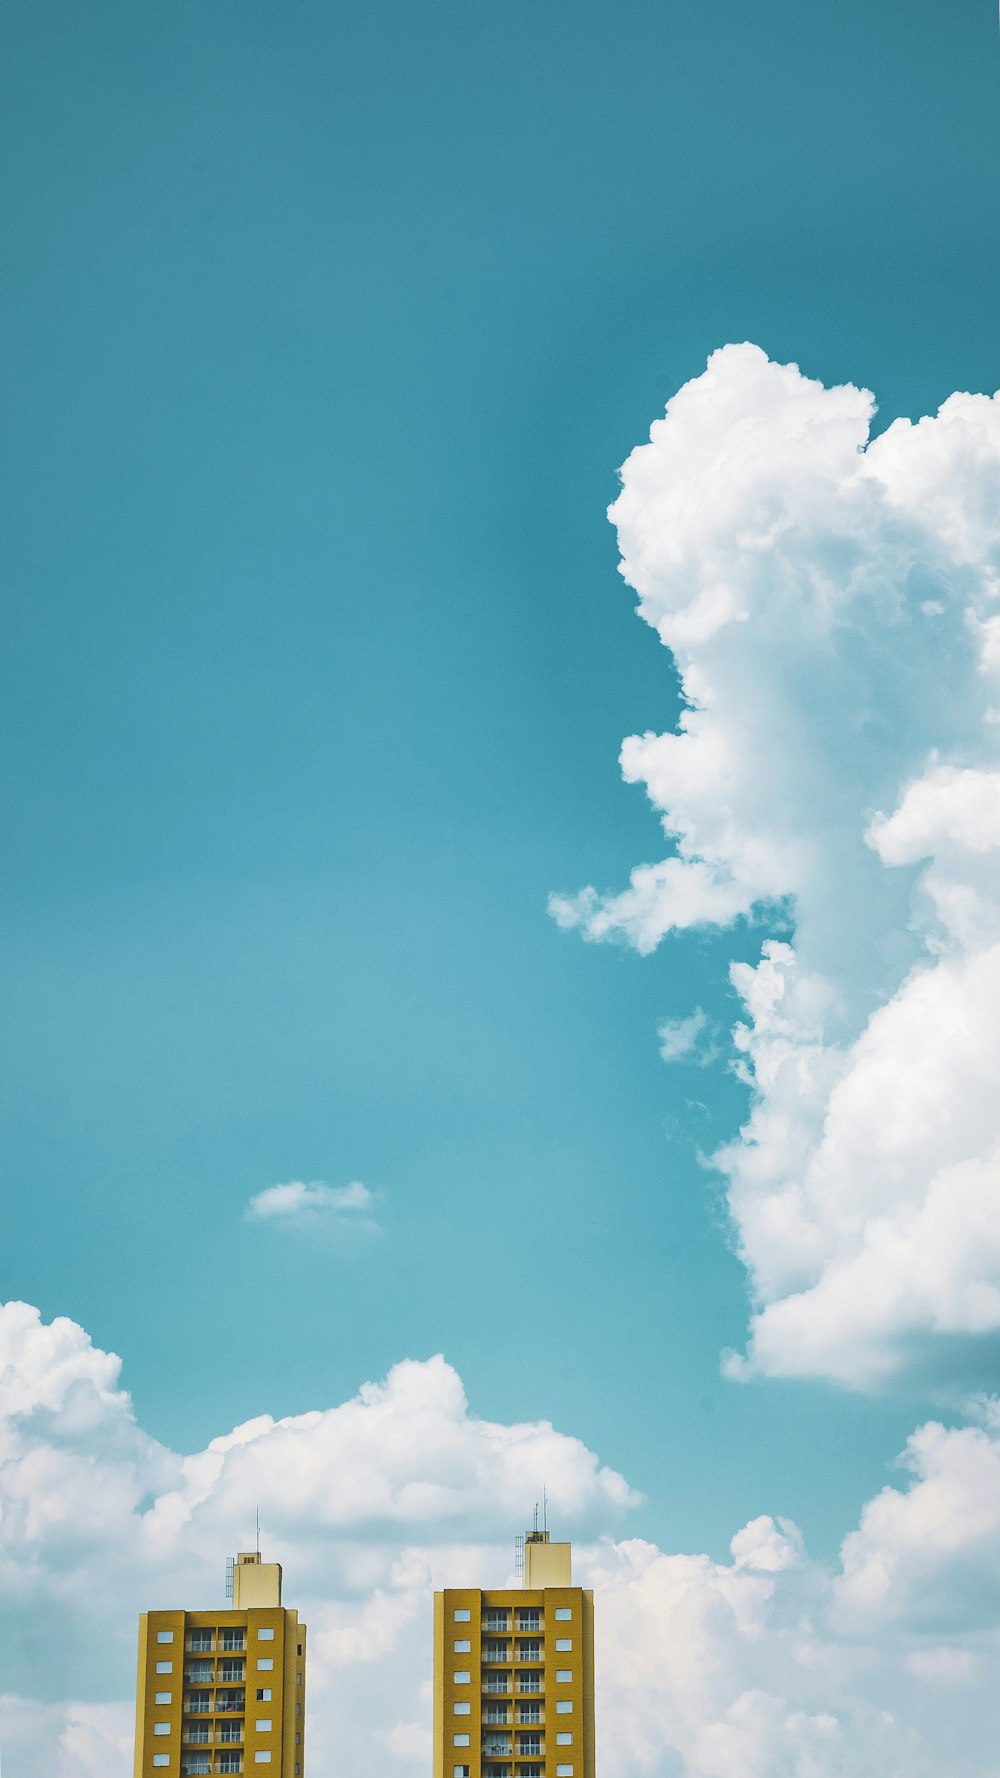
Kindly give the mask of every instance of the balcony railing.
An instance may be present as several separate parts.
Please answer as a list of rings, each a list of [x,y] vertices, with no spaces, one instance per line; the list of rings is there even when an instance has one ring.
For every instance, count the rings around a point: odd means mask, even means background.
[[[187,1683],[212,1684],[214,1676],[212,1663],[194,1663],[186,1670],[185,1679]]]
[[[522,1694],[539,1693],[541,1689],[541,1674],[518,1674],[517,1679],[517,1691]]]
[[[493,1673],[483,1676],[483,1691],[488,1694],[509,1693],[510,1689],[510,1682],[507,1674]]]
[[[206,1713],[211,1709],[211,1696],[206,1692],[193,1694],[185,1699],[184,1706],[184,1714],[193,1714]]]
[[[221,1694],[217,1696],[215,1708],[218,1713],[245,1713],[245,1693]]]

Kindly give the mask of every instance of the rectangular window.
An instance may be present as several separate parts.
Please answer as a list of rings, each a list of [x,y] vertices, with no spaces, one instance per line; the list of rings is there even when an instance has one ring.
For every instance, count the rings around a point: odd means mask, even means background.
[[[273,1670],[273,1658],[258,1658],[256,1665],[258,1671],[269,1671]]]
[[[469,1702],[456,1702],[453,1707],[455,1715],[467,1715],[471,1714],[471,1707]]]
[[[556,1744],[561,1746],[566,1745],[572,1745],[573,1741],[573,1737],[572,1733],[566,1732],[560,1732],[556,1734]]]
[[[244,1640],[244,1631],[240,1629],[230,1629],[224,1628],[222,1632],[221,1643],[224,1652],[242,1651],[245,1645]]]
[[[162,1630],[157,1632],[156,1641],[161,1644],[172,1643],[174,1636],[173,1631],[164,1631]]]
[[[556,1609],[554,1614],[556,1621],[571,1621],[572,1617],[572,1610],[568,1607],[561,1607]]]
[[[257,1640],[274,1641],[274,1628],[262,1627],[257,1630]]]
[[[470,1745],[470,1736],[467,1734],[455,1734],[453,1738],[453,1745],[457,1747],[465,1747]]]
[[[172,1661],[160,1661],[155,1664],[155,1672],[158,1674],[167,1674],[172,1673]]]
[[[456,1640],[453,1645],[454,1654],[467,1654],[471,1652],[471,1642],[468,1640]]]
[[[572,1639],[557,1639],[555,1643],[555,1648],[557,1652],[570,1652],[573,1646]]]
[[[519,1661],[530,1662],[542,1660],[542,1646],[540,1641],[534,1640],[519,1640],[517,1650],[517,1657]]]
[[[208,1755],[189,1755],[182,1762],[181,1770],[183,1775],[194,1774],[207,1774],[210,1770],[210,1761]]]
[[[152,1761],[153,1768],[165,1767],[169,1766],[170,1758],[169,1754],[154,1754]]]
[[[156,1722],[154,1725],[154,1736],[164,1736],[169,1735],[171,1727],[170,1722]]]
[[[297,1656],[301,1657],[303,1653],[303,1646],[300,1642],[297,1646]]]
[[[470,1767],[467,1765],[453,1765],[453,1778],[470,1778]]]
[[[454,1612],[454,1622],[471,1622],[471,1612],[467,1609],[456,1609]]]
[[[296,1672],[296,1686],[301,1686],[303,1681],[303,1677],[301,1672]]]
[[[523,1609],[518,1611],[517,1627],[519,1631],[538,1631],[542,1628],[541,1611],[536,1609],[529,1610]]]
[[[471,1675],[469,1671],[453,1671],[453,1684],[470,1684]]]
[[[571,1701],[557,1701],[555,1707],[557,1714],[568,1714],[572,1712],[573,1706]]]
[[[271,1754],[270,1750],[257,1750],[254,1757],[256,1764],[271,1763]]]
[[[557,1669],[555,1676],[557,1683],[572,1683],[572,1672],[568,1669]]]
[[[271,1701],[272,1697],[272,1691],[269,1687],[256,1690],[256,1701]]]
[[[572,1764],[557,1764],[556,1769],[557,1778],[573,1778],[574,1769]]]
[[[255,1720],[255,1732],[270,1732],[272,1729],[272,1719],[268,1718],[260,1718]]]
[[[161,1691],[155,1693],[154,1703],[160,1705],[170,1705],[172,1702],[172,1693],[168,1691]]]

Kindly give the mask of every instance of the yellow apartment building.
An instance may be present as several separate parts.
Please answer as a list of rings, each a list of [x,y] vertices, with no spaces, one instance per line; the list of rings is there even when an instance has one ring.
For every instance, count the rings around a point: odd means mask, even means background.
[[[282,1572],[279,1564],[262,1562],[259,1552],[242,1552],[230,1566],[231,1608],[215,1611],[159,1610],[140,1616],[134,1778],[157,1778],[160,1771],[179,1778],[192,1774],[259,1773],[262,1778],[304,1778],[306,1628],[295,1611],[281,1606]]]
[[[434,1595],[434,1778],[595,1778],[593,1593],[572,1585],[571,1544],[551,1542],[547,1532],[535,1530],[523,1540],[523,1586],[510,1590],[447,1589]]]

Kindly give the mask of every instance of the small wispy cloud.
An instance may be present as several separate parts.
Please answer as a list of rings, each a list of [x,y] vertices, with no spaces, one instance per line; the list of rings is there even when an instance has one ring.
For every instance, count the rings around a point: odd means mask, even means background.
[[[308,1226],[349,1227],[371,1233],[377,1232],[379,1225],[373,1211],[379,1195],[357,1180],[340,1187],[332,1187],[321,1181],[307,1182],[293,1181],[266,1188],[250,1198],[244,1213],[249,1220],[279,1222],[287,1226]]]
[[[661,1058],[667,1063],[684,1061],[704,1067],[715,1058],[718,1052],[712,1036],[710,1023],[704,1009],[697,1007],[690,1015],[681,1019],[664,1019],[656,1026]]]

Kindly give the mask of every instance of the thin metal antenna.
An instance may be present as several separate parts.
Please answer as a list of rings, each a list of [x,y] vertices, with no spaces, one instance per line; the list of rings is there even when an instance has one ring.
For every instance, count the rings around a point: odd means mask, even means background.
[[[260,1556],[260,1528],[259,1505],[256,1510],[256,1552],[259,1559]]]
[[[543,1532],[547,1532],[547,1492],[543,1483]]]
[[[535,1502],[533,1516],[533,1531],[537,1536],[538,1528],[538,1501]]]

